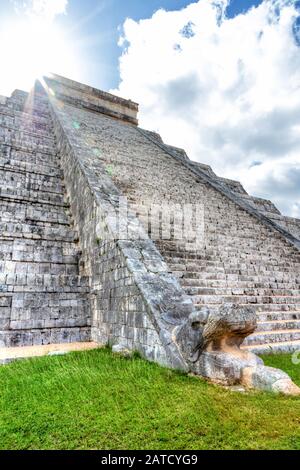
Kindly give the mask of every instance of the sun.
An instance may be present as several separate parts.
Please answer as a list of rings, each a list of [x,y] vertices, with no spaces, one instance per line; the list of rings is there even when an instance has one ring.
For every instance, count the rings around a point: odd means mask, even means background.
[[[0,78],[0,95],[10,95],[13,90],[17,88],[29,91],[36,79],[51,72],[57,73],[69,77],[76,76],[76,73],[78,65],[70,42],[60,29],[51,22],[44,21],[39,18],[26,18],[21,20],[17,20],[7,24],[0,30],[0,55],[2,64]]]

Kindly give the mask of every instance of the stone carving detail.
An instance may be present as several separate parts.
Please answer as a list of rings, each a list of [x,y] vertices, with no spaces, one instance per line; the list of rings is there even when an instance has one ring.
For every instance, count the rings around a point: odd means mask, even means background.
[[[176,329],[175,336],[180,349],[186,361],[190,363],[190,369],[194,372],[215,382],[225,385],[242,385],[248,388],[255,388],[270,391],[296,395],[300,394],[300,388],[293,383],[289,376],[280,370],[264,366],[263,360],[251,352],[241,348],[244,339],[255,331],[257,324],[255,308],[250,306],[243,307],[232,304],[225,304],[217,308],[210,308],[205,306],[198,311],[192,313],[184,323]]]
[[[256,313],[254,308],[250,306],[241,308],[237,305],[231,304],[225,304],[219,308],[205,306],[191,314],[186,322],[179,328],[176,336],[183,350],[186,346],[191,355],[187,359],[195,363],[203,351],[217,352],[216,351],[240,356],[244,358],[247,353],[241,350],[240,346],[245,338],[254,332],[257,326]]]

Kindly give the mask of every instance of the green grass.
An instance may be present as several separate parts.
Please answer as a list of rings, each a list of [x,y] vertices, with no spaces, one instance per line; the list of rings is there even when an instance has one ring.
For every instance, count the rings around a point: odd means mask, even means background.
[[[300,398],[277,396],[266,393],[239,394],[207,383],[203,380],[165,369],[136,357],[132,360],[115,356],[108,350],[95,350],[60,356],[48,357],[16,362],[0,368],[0,449],[162,449],[166,450],[223,449],[300,449]],[[290,373],[300,386],[300,365],[294,366],[289,355],[266,357],[268,365],[281,367]]]

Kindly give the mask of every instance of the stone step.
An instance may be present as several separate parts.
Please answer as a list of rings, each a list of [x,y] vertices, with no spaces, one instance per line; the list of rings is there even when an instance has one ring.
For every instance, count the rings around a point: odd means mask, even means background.
[[[25,149],[27,148],[39,151],[46,152],[52,155],[56,155],[56,148],[55,141],[54,137],[50,138],[45,137],[37,134],[31,134],[27,132],[23,131],[0,127],[0,137],[2,142],[13,147]]]
[[[60,156],[56,153],[50,152],[46,152],[29,147],[21,143],[19,146],[13,146],[9,143],[1,142],[0,145],[0,157],[8,160],[12,160],[23,161],[28,163],[32,163],[36,165],[50,165],[50,164],[54,167],[59,164],[60,160]],[[34,173],[38,173],[37,171]]]
[[[228,230],[222,236],[221,232],[215,230],[213,225],[209,229],[209,225],[205,227],[205,239],[201,246],[201,250],[193,250],[185,244],[186,242],[184,238],[182,240],[160,239],[156,240],[156,244],[165,252],[170,253],[173,257],[177,252],[179,257],[194,258],[208,254],[219,254],[223,252],[223,247],[225,253],[230,252],[234,253],[238,244],[244,248],[243,254],[246,255],[254,251],[268,253],[272,257],[272,253],[269,248],[278,247],[279,251],[288,252],[290,248],[294,253],[297,253],[297,248],[291,247],[287,242],[283,242],[280,235],[270,231],[265,226],[254,240],[252,230],[246,233],[247,226],[249,222],[248,216],[244,219],[245,225],[243,228],[244,234],[240,233],[236,234],[236,225],[232,226],[234,231]],[[156,202],[151,200],[151,203]],[[269,236],[274,234],[274,236]]]
[[[167,252],[161,248],[160,251],[166,260],[175,264],[199,264],[204,261],[216,262],[239,263],[243,264],[248,263],[252,263],[255,261],[269,262],[276,261],[276,262],[285,260],[289,265],[291,261],[290,257],[291,255],[287,250],[281,250],[276,246],[272,247],[276,252],[276,256],[272,255],[267,251],[255,251],[245,254],[242,247],[237,246],[234,252],[233,251],[228,253],[225,249],[215,254],[209,254],[199,248],[198,253],[197,253],[189,257],[183,255],[179,257],[177,252]],[[292,253],[293,258],[295,258],[299,263],[300,257],[299,253]]]
[[[300,320],[300,309],[299,311],[295,310],[286,311],[278,310],[280,311],[276,311],[264,312],[258,311],[257,314],[259,320],[257,321],[264,322],[282,321],[295,321]]]
[[[30,190],[19,188],[13,186],[3,185],[0,189],[0,199],[2,199],[21,202],[33,204],[37,203],[40,204],[45,204],[64,207],[68,208],[70,206],[65,202],[63,194],[44,191],[41,190],[37,191]]]
[[[190,287],[184,286],[184,289],[187,294],[191,296],[200,296],[204,295],[215,296],[271,296],[300,296],[300,290],[296,288],[294,289],[284,289],[276,288],[272,289],[268,288],[241,288],[237,287],[229,288],[223,288],[201,287]]]
[[[46,226],[47,225],[42,226],[24,223],[15,223],[1,222],[0,220],[0,239],[7,238],[11,239],[16,238],[20,238],[40,240],[51,240],[56,241],[75,242],[78,240],[78,236],[76,232],[63,225],[58,227]]]
[[[279,281],[288,281],[295,282],[299,279],[299,275],[295,272],[289,271],[290,272],[276,271],[274,270],[269,273],[258,273],[253,271],[236,269],[237,270],[229,269],[231,270],[219,269],[208,267],[202,271],[175,271],[170,268],[173,274],[179,279],[216,279],[214,278],[223,279],[236,279],[244,281],[251,281],[255,280],[258,282],[270,281],[274,282]]]
[[[268,354],[291,353],[300,350],[300,340],[294,340],[290,341],[266,343],[261,345],[242,345],[241,348],[252,352],[259,355],[262,354]]]
[[[300,301],[299,304],[270,304],[272,303],[258,304],[240,303],[239,305],[242,307],[246,307],[250,305],[254,308],[257,314],[259,320],[269,320],[281,318],[292,319],[297,319],[299,315],[300,311]],[[195,304],[195,309],[200,310],[203,308],[203,304]],[[220,307],[224,304],[213,304],[213,307]]]
[[[88,326],[91,322],[89,301],[88,296],[81,293],[49,293],[16,293],[12,298],[10,319],[9,324],[6,323],[7,330],[18,330],[22,329],[26,330],[34,328],[50,328],[63,327]],[[5,329],[3,324],[1,330]]]
[[[0,167],[0,186],[12,185],[19,189],[23,188],[29,191],[44,191],[54,193],[58,193],[62,194],[65,190],[62,178],[52,178],[46,175],[40,175],[23,172],[12,170],[4,169]]]
[[[52,224],[71,225],[71,219],[69,210],[64,208],[64,207],[46,204],[27,204],[26,201],[17,202],[0,198],[0,218],[1,222],[14,222],[37,223],[37,225]]]
[[[25,102],[21,98],[21,100],[13,98],[9,98],[6,103],[7,108],[33,116],[37,118],[41,118],[49,119],[50,115],[49,110],[49,106],[44,103],[37,103]]]
[[[229,237],[221,242],[210,240],[209,236],[206,232],[205,241],[205,246],[202,246],[196,250],[191,247],[189,249],[179,248],[170,249],[166,248],[160,240],[154,240],[160,251],[171,258],[175,258],[178,260],[194,261],[198,259],[223,256],[227,258],[233,257],[238,252],[240,259],[248,259],[252,255],[257,257],[262,256],[273,258],[275,249],[279,251],[275,253],[280,256],[287,256],[292,253],[294,255],[299,258],[299,254],[295,247],[291,247],[287,244],[283,244],[282,241],[276,238],[264,241],[268,243],[263,243],[259,236],[255,239],[250,239],[245,243],[243,239],[239,239],[232,243]],[[241,247],[242,251],[237,250],[237,247]]]
[[[39,274],[10,274],[4,273],[0,275],[0,288],[1,292],[32,292],[36,293],[43,292],[75,292],[88,293],[89,281],[88,277],[82,276]]]
[[[289,264],[284,261],[280,262],[268,263],[261,260],[257,260],[250,263],[239,263],[238,261],[234,263],[228,263],[224,261],[213,262],[208,260],[195,263],[180,264],[176,264],[167,258],[165,260],[172,271],[178,271],[185,272],[183,271],[200,272],[206,271],[227,272],[238,273],[245,270],[249,272],[250,270],[254,273],[264,273],[276,271],[289,272],[293,265],[295,270],[300,271],[300,267],[297,263],[293,264],[289,263]]]
[[[6,100],[6,104],[1,106],[1,114],[3,114],[11,117],[20,118],[25,122],[27,117],[30,120],[35,119],[38,121],[41,119],[47,119],[48,123],[52,125],[50,118],[50,110],[48,104],[44,102],[29,103],[21,100],[10,97]],[[40,114],[35,113],[36,110],[40,111]],[[23,104],[22,108],[18,105]]]
[[[27,173],[42,176],[46,176],[50,178],[63,178],[63,173],[61,167],[52,166],[48,164],[38,165],[38,166],[34,163],[18,160],[1,158],[1,149],[0,151],[0,166],[1,170],[8,171],[15,171]]]
[[[263,321],[259,320],[257,324],[257,332],[270,332],[276,330],[294,330],[299,329],[300,332],[300,314],[298,320],[289,320],[281,319],[269,321]]]
[[[242,282],[249,283],[253,282],[258,283],[266,283],[270,282],[274,283],[281,282],[289,282],[298,283],[299,279],[296,272],[294,275],[283,273],[279,273],[268,276],[260,275],[254,275],[245,273],[241,274],[206,272],[180,271],[172,271],[175,276],[180,279],[182,283],[188,280],[196,281],[201,282],[218,281],[235,282]]]
[[[64,240],[60,241],[55,241],[22,239],[14,238],[16,239],[0,240],[0,262],[25,263],[45,263],[46,265],[51,264],[71,264],[78,265],[78,248],[77,244],[71,243]],[[9,269],[9,272],[15,272]]]
[[[90,326],[84,326],[66,327],[64,326],[59,328],[37,328],[22,330],[0,331],[0,347],[6,347],[6,348],[22,346],[33,346],[53,344],[79,342],[87,342],[91,340],[91,330]]]
[[[68,223],[57,220],[51,220],[50,215],[47,220],[46,217],[42,220],[34,217],[29,217],[24,221],[16,217],[8,218],[3,217],[3,220],[0,221],[0,240],[14,237],[18,238],[22,237],[27,238],[51,240],[60,240],[65,232],[67,235],[66,241],[77,243],[78,239],[77,232]],[[7,232],[5,228],[5,224],[10,226],[12,224],[14,225],[16,232],[8,237]],[[22,227],[16,227],[16,224],[20,226],[24,225],[24,231]],[[2,233],[1,227],[4,227]],[[16,234],[20,233],[20,237]],[[59,238],[56,238],[57,234]]]
[[[0,330],[4,328],[8,328],[11,315],[12,296],[11,294],[1,293],[1,288],[0,291]]]
[[[44,226],[55,227],[65,226],[66,227],[70,227],[70,217],[66,214],[62,213],[58,213],[50,210],[48,212],[39,206],[35,211],[30,205],[26,205],[24,211],[20,210],[17,206],[17,209],[12,208],[11,216],[9,216],[10,213],[9,208],[5,207],[6,211],[1,218],[1,222],[6,223],[14,222],[15,223],[22,223],[24,222],[28,224],[44,227]],[[0,211],[3,206],[0,198]]]
[[[46,292],[27,293],[22,292],[18,293],[0,292],[0,307],[13,307],[16,316],[18,313],[18,309],[39,309],[46,305],[49,307],[53,307],[85,305],[87,304],[87,296],[72,292],[56,292],[52,293]]]
[[[296,341],[300,340],[300,329],[291,329],[287,330],[283,329],[284,330],[264,331],[256,332],[252,335],[246,338],[243,344],[246,346],[250,346],[276,343],[281,342],[287,342]]]
[[[207,302],[207,305],[211,305],[214,307],[219,307],[225,303],[238,303],[238,305],[246,307],[250,305],[255,308],[258,314],[262,313],[275,312],[285,312],[289,313],[291,311],[300,310],[300,303],[286,303],[287,304],[281,303],[259,303],[249,302],[245,295],[245,297],[239,300],[243,300],[239,302],[233,302],[237,299],[234,297],[231,302],[227,300],[219,303],[216,302],[211,304]],[[194,303],[195,309],[200,310],[206,303]],[[262,301],[261,297],[259,300]]]
[[[214,305],[226,303],[246,304],[261,305],[269,304],[272,305],[281,305],[288,304],[288,305],[300,303],[300,295],[290,296],[286,295],[280,296],[263,296],[231,295],[224,295],[220,296],[214,295],[195,295],[191,296],[193,300],[195,305],[206,305],[210,304]]]
[[[34,116],[29,114],[25,112],[21,112],[12,108],[7,107],[6,105],[0,104],[0,114],[1,118],[5,120],[6,118],[14,120],[12,122],[20,124],[25,123],[29,125],[33,125],[40,126],[40,130],[46,129],[50,129],[53,133],[53,124],[50,118],[49,113],[46,118],[39,116]],[[12,121],[7,121],[10,122]]]
[[[7,145],[16,148],[21,149],[25,151],[36,151],[55,156],[56,154],[56,150],[55,143],[51,142],[47,139],[39,138],[36,136],[30,136],[22,132],[16,132],[12,133],[7,130],[0,127],[0,140]]]
[[[51,127],[52,124],[50,116],[50,112],[49,114],[48,112],[46,117],[39,116],[35,116],[25,111],[20,111],[16,109],[13,109],[10,105],[10,107],[5,104],[0,104],[0,113],[4,116],[8,116],[23,120],[24,121],[33,122],[39,124],[39,123],[47,125],[48,123]]]
[[[16,142],[22,142],[22,145],[33,145],[44,146],[51,149],[52,151],[56,150],[54,134],[38,133],[31,129],[27,126],[18,128],[14,127],[2,126],[0,127],[3,131],[4,139],[5,142],[15,141]]]
[[[290,258],[291,253],[287,250],[280,249],[279,247],[275,246],[276,252],[276,259],[272,253],[273,252],[258,250],[258,249],[251,253],[245,253],[245,251],[240,251],[236,246],[235,250],[226,250],[226,247],[223,251],[216,250],[202,251],[200,250],[195,254],[187,256],[186,254],[178,252],[169,252],[161,248],[160,250],[165,259],[176,264],[198,264],[204,261],[217,262],[238,263],[236,262],[243,263],[257,261],[265,262],[285,260],[289,265],[291,261]],[[292,254],[299,263],[300,258],[300,254],[296,252]]]
[[[215,279],[181,278],[180,282],[183,287],[187,288],[191,287],[198,288],[227,288],[231,289],[235,288],[246,289],[264,288],[269,289],[295,289],[295,286],[300,288],[300,280],[296,278],[295,282],[273,282],[267,281],[263,282],[245,281],[233,280]]]
[[[278,255],[292,253],[299,257],[299,254],[295,247],[290,247],[289,243],[283,244],[281,238],[276,237],[272,231],[272,238],[269,233],[268,238],[259,234],[255,240],[253,237],[253,232],[249,232],[249,237],[242,237],[241,233],[237,238],[234,234],[227,233],[227,234],[224,238],[216,237],[206,228],[205,233],[205,240],[200,249],[194,250],[196,249],[186,248],[186,241],[175,243],[169,240],[161,240],[163,239],[154,240],[158,248],[167,256],[190,260],[197,259],[211,255],[214,256],[219,256],[223,254],[226,256],[232,256],[238,251],[236,247],[241,246],[243,250],[239,253],[241,257],[246,257],[251,254],[264,254],[273,257],[273,249],[278,249]],[[245,220],[246,225],[249,222]]]
[[[74,262],[64,263],[65,262],[57,263],[51,263],[36,261],[37,262],[21,261],[0,261],[0,275],[5,273],[16,274],[34,274],[69,275],[78,275],[78,261],[77,257],[73,257]]]
[[[34,122],[14,117],[8,115],[4,115],[0,113],[0,126],[5,129],[7,129],[11,132],[21,132],[25,134],[30,136],[34,136],[38,138],[44,138],[50,141],[54,141],[53,129],[46,129],[44,125],[40,124],[37,120]]]
[[[28,115],[32,117],[49,119],[49,110],[48,106],[35,104],[35,105],[32,104],[21,99],[11,98],[9,98],[6,102],[6,107],[10,110],[19,112],[25,115]]]
[[[62,293],[58,292],[52,293],[46,293],[42,292],[38,293],[33,293],[19,293],[13,294],[12,299],[12,308],[14,309],[15,315],[18,315],[18,309],[40,309],[46,306],[51,307],[74,306],[87,304],[87,297],[82,295],[78,293]],[[7,294],[1,296],[2,298],[7,296]]]
[[[277,312],[279,311],[284,312],[282,311],[288,312],[298,310],[300,310],[300,302],[298,303],[285,303],[287,304],[282,303],[278,304],[274,303],[258,303],[252,306],[254,306],[255,307],[258,314],[266,312]],[[246,303],[245,303],[244,305],[250,305]],[[242,303],[239,305],[243,305]]]
[[[50,121],[48,114],[47,117],[38,116],[38,117],[27,113],[18,111],[8,107],[5,105],[0,104],[0,114],[3,116],[7,116],[11,117],[15,119],[15,122],[19,121],[22,122],[27,122],[33,125],[39,125],[43,127],[41,128],[48,128],[52,130],[53,126],[51,120]]]

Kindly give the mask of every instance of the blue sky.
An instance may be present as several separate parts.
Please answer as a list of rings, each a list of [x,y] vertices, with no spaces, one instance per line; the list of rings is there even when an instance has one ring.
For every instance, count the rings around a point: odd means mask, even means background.
[[[80,54],[84,54],[86,65],[88,69],[85,75],[87,81],[92,85],[105,89],[109,89],[117,87],[119,81],[118,62],[121,51],[118,42],[120,34],[120,28],[127,17],[137,20],[148,18],[152,16],[155,11],[161,8],[168,10],[178,10],[193,2],[189,0],[85,0],[70,0],[67,10],[68,14],[65,18],[61,17],[59,19],[62,25],[71,29],[77,25],[76,32],[80,38],[84,38],[87,40],[86,45],[79,47]],[[246,10],[253,5],[257,5],[262,0],[232,0],[231,4],[228,9],[228,15],[233,16],[242,11]]]
[[[122,25],[127,17],[137,20],[151,17],[157,9],[162,8],[169,10],[178,10],[193,2],[186,0],[109,0],[105,1],[93,0],[89,0],[81,1],[75,0],[69,4],[69,22],[74,22],[80,25],[80,19],[87,15],[89,19],[79,27],[78,32],[80,36],[88,38],[91,33],[95,35],[96,42],[85,51],[87,55],[91,70],[89,76],[93,84],[107,89],[114,88],[118,85],[119,76],[118,71],[118,61],[121,51],[117,44],[120,33],[118,28]],[[242,11],[246,10],[253,5],[259,4],[261,0],[232,0],[231,4],[228,9],[228,16],[233,16]],[[97,64],[99,59],[103,67],[100,68]],[[100,10],[98,14],[96,11],[100,4]],[[95,17],[91,16],[93,11],[95,11]],[[101,7],[103,4],[103,11]]]
[[[71,38],[74,54],[80,57],[82,66],[75,79],[82,80],[89,84],[106,90],[117,87],[119,80],[119,73],[118,62],[121,51],[118,42],[122,26],[127,17],[137,20],[151,17],[155,11],[161,8],[168,10],[180,10],[193,2],[189,0],[69,0],[66,10],[66,14],[57,16],[54,21],[64,30],[68,32]],[[227,16],[232,17],[241,12],[247,11],[251,6],[259,4],[262,0],[232,0],[227,10]],[[6,18],[10,19],[17,16],[14,7],[14,0],[0,0],[0,29]]]
[[[0,0],[0,54],[1,58],[0,95],[9,95],[14,88],[30,90],[33,78],[48,70],[133,100],[140,104],[139,122],[142,127],[159,132],[165,142],[184,148],[191,159],[210,165],[218,175],[241,181],[249,193],[273,201],[283,213],[300,218],[300,0],[163,0]]]

